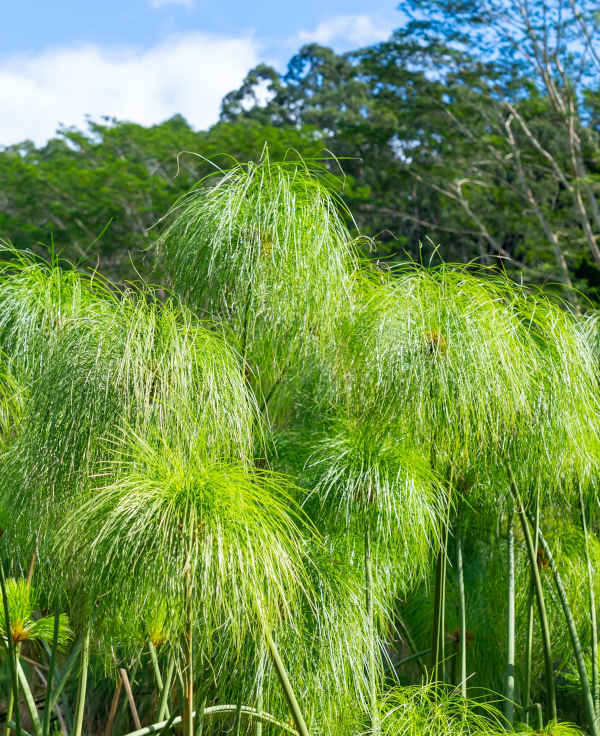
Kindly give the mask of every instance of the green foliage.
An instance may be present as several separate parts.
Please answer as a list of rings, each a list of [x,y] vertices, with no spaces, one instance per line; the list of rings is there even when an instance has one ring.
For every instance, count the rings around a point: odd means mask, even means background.
[[[391,689],[383,702],[382,733],[386,736],[419,736],[424,733],[441,734],[449,736],[492,736],[506,733],[501,713],[492,703],[482,699],[466,699],[450,688],[430,685]]]
[[[280,618],[292,625],[296,597],[307,585],[300,532],[294,517],[288,481],[278,475],[222,461],[208,453],[202,437],[196,439],[188,448],[169,446],[163,438],[150,442],[130,433],[123,454],[111,460],[120,467],[105,473],[115,479],[99,486],[65,518],[54,539],[60,557],[74,571],[73,595],[88,598],[99,632],[110,625],[115,609],[147,611],[157,605],[166,607],[167,617],[162,626],[167,639],[174,639],[183,631],[183,603],[191,585],[195,633],[205,656],[211,652],[214,633],[226,623],[228,643],[239,648],[249,630],[260,639],[262,626],[279,626]],[[82,579],[82,589],[77,592],[77,579]]]
[[[240,160],[258,160],[266,139],[277,157],[283,157],[288,149],[298,150],[308,156],[321,154],[321,146],[309,131],[280,130],[272,126],[234,123],[217,125],[210,131],[194,131],[180,115],[151,127],[107,119],[91,123],[87,131],[63,128],[44,146],[37,148],[29,141],[0,150],[0,176],[3,182],[3,196],[0,202],[0,238],[11,241],[18,250],[44,250],[52,244],[68,259],[89,268],[99,268],[107,276],[120,281],[135,278],[152,270],[145,252],[156,236],[155,224],[179,196],[186,192],[195,181],[214,170],[212,161],[229,162],[234,157]]]
[[[333,528],[343,527],[352,533],[351,538],[360,548],[365,520],[370,517],[377,545],[381,545],[382,558],[393,560],[403,586],[407,588],[427,563],[430,546],[439,541],[439,529],[444,507],[444,494],[425,460],[399,438],[377,432],[366,420],[362,424],[351,422],[340,422],[332,427],[330,434],[318,442],[309,461],[315,494],[321,507],[321,516],[334,515]]]
[[[175,289],[199,315],[224,321],[229,325],[238,350],[248,361],[259,398],[269,397],[284,373],[302,371],[302,357],[314,339],[326,340],[347,299],[348,274],[355,264],[348,233],[338,210],[339,202],[322,181],[311,174],[305,163],[294,161],[273,164],[267,150],[258,164],[237,165],[219,178],[211,188],[201,185],[183,198],[174,208],[170,216],[170,223],[159,241],[159,256],[165,264]]]
[[[186,715],[195,702],[249,703],[282,719],[288,706],[299,723],[288,676],[314,733],[359,733],[381,716],[381,734],[499,734],[505,725],[488,690],[500,688],[505,666],[507,552],[502,533],[510,511],[509,483],[515,483],[528,505],[539,498],[541,527],[554,552],[589,663],[591,635],[586,555],[600,565],[598,543],[579,532],[575,494],[593,508],[598,460],[598,368],[594,317],[584,321],[567,305],[487,269],[459,266],[428,267],[412,262],[387,271],[360,263],[330,176],[318,177],[295,155],[276,165],[266,152],[260,162],[232,168],[200,183],[172,209],[158,247],[160,267],[168,271],[177,296],[147,287],[121,288],[54,260],[49,264],[7,248],[0,266],[0,390],[2,550],[13,570],[21,569],[38,549],[33,570],[39,605],[24,582],[8,581],[13,631],[49,639],[48,624],[33,611],[66,607],[74,627],[84,633],[75,731],[83,713],[89,644],[95,661],[113,672],[124,663],[146,668],[148,638],[158,649],[151,675],[183,683]],[[564,683],[561,717],[577,719],[573,656],[557,594],[542,555],[526,557],[522,532],[516,531],[517,651],[526,648],[531,572],[539,567],[554,652],[548,677],[534,627],[533,696],[536,703],[554,677]],[[447,646],[436,684],[426,684],[433,605]],[[461,631],[452,542],[460,530],[464,543],[467,631]],[[172,687],[144,702],[144,723],[154,717],[159,698],[174,717],[182,702]],[[470,700],[459,695],[458,643],[466,640]],[[516,665],[517,698],[522,698],[523,658]],[[446,563],[445,577],[433,573],[432,557]],[[568,726],[551,722],[546,731],[568,733]],[[597,529],[597,514],[590,514],[590,529]]]
[[[30,584],[24,579],[8,578],[6,582],[6,591],[11,628],[10,635],[15,645],[27,641],[44,642],[48,644],[53,644],[54,616],[41,616],[34,617],[36,606],[35,596]],[[60,648],[65,648],[72,636],[68,618],[65,614],[60,614],[57,643]],[[7,634],[6,630],[5,617],[0,618],[0,637],[6,640]]]

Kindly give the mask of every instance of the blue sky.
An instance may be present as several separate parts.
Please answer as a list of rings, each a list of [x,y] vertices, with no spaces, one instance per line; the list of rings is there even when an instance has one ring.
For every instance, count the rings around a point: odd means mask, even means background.
[[[368,3],[351,0],[304,0],[295,3],[271,0],[119,0],[89,1],[79,0],[25,0],[3,4],[3,22],[0,29],[0,146],[30,138],[39,144],[48,139],[59,124],[84,126],[86,114],[96,118],[105,114],[146,124],[159,122],[180,111],[196,128],[205,128],[216,121],[221,96],[237,86],[251,67],[263,61],[283,70],[289,57],[304,43],[315,41],[342,51],[385,39],[402,22],[394,1],[374,0]]]

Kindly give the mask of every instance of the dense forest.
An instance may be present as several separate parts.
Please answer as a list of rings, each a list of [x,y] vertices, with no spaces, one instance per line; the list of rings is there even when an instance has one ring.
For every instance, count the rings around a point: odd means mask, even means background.
[[[275,161],[294,150],[309,159],[323,157],[357,223],[348,223],[373,240],[363,246],[367,254],[383,261],[431,258],[496,265],[529,282],[561,284],[596,298],[600,282],[600,205],[600,84],[596,3],[471,2],[451,0],[401,3],[400,10],[411,19],[385,42],[340,55],[316,44],[303,47],[290,61],[284,74],[262,64],[249,72],[241,87],[224,97],[220,121],[208,131],[195,132],[180,115],[150,128],[116,120],[90,121],[88,131],[61,129],[55,138],[37,149],[30,141],[6,147],[0,152],[0,236],[20,248],[55,248],[69,258],[93,268],[97,263],[113,278],[126,279],[147,273],[143,253],[160,231],[159,220],[177,198],[217,166],[227,168],[232,160],[257,160],[266,142]]]

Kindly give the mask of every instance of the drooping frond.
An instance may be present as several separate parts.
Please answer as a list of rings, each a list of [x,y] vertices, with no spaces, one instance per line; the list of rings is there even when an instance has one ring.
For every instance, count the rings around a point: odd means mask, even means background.
[[[403,437],[379,431],[364,416],[361,421],[338,421],[333,423],[330,432],[317,443],[309,463],[309,470],[314,482],[314,493],[324,515],[338,515],[347,529],[362,529],[366,517],[371,517],[378,544],[392,547],[394,560],[406,573],[411,570],[410,578],[417,575],[427,561],[430,547],[438,539],[444,508],[444,491],[433,474],[426,459],[419,455]],[[403,583],[408,584],[408,577],[402,576]]]
[[[453,688],[440,685],[422,685],[418,686],[391,689],[382,702],[382,735],[387,736],[422,736],[422,734],[444,734],[444,736],[499,736],[507,731],[501,712],[495,705],[481,698],[466,699]]]
[[[162,626],[168,636],[182,631],[186,595],[192,595],[195,626],[201,637],[205,652],[211,650],[213,633],[226,624],[231,643],[239,646],[248,630],[260,639],[262,626],[278,626],[283,619],[293,626],[293,611],[297,598],[307,588],[300,511],[294,509],[289,483],[283,476],[212,457],[202,436],[185,449],[158,436],[148,440],[129,431],[125,447],[103,470],[109,480],[92,491],[84,502],[69,513],[56,533],[58,558],[70,564],[75,597],[86,600],[101,629],[109,626],[114,610],[143,611],[158,600],[168,611]]]
[[[47,262],[31,253],[6,246],[0,248],[0,348],[7,356],[17,380],[23,381],[22,371],[26,373],[41,365],[44,347],[68,321],[83,314],[89,310],[97,311],[110,303],[115,298],[107,282],[99,274],[85,274],[72,268],[70,264],[56,260]]]
[[[19,535],[20,543],[34,544],[76,501],[77,494],[89,487],[98,462],[106,459],[118,441],[120,427],[129,426],[142,435],[160,435],[186,449],[194,442],[204,442],[212,457],[248,462],[253,450],[255,412],[236,358],[219,335],[194,321],[189,313],[173,304],[161,305],[152,299],[132,294],[104,309],[68,321],[43,352],[43,364],[30,389],[24,409],[24,430],[10,447],[0,472],[0,495],[12,519],[9,536]]]
[[[300,370],[299,360],[314,338],[322,339],[329,334],[345,308],[348,295],[348,276],[356,265],[350,244],[350,237],[340,213],[340,203],[320,178],[311,173],[303,163],[273,163],[266,154],[258,164],[237,165],[220,177],[212,188],[200,185],[176,204],[170,216],[170,224],[159,241],[159,253],[176,290],[199,315],[222,320],[231,326],[240,351],[248,360],[260,393],[267,395],[286,372]]]

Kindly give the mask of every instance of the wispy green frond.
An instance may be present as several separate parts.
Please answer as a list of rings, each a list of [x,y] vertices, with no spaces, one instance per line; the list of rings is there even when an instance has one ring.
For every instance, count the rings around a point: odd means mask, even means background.
[[[261,637],[261,625],[277,627],[282,620],[293,626],[295,601],[307,588],[300,511],[294,511],[290,486],[283,476],[212,458],[202,438],[185,452],[156,437],[152,443],[130,432],[126,448],[105,471],[112,479],[92,491],[87,500],[68,514],[57,534],[58,555],[72,571],[72,583],[96,617],[99,629],[109,628],[114,610],[143,611],[158,599],[166,607],[168,615],[164,625],[170,634],[180,633],[185,599],[191,585],[195,626],[208,652],[215,632],[227,625],[232,642],[239,646],[248,630]]]
[[[223,320],[230,325],[240,350],[249,361],[259,393],[267,396],[286,371],[299,371],[298,363],[310,340],[317,336],[321,339],[330,334],[348,299],[348,275],[356,266],[349,235],[341,215],[341,204],[322,179],[301,162],[272,163],[267,152],[258,164],[239,164],[218,178],[203,182],[176,204],[169,217],[170,224],[159,240],[159,254],[178,293],[202,316]]]
[[[91,477],[98,462],[105,460],[119,443],[118,427],[129,425],[142,435],[161,435],[184,448],[202,440],[213,457],[248,462],[254,448],[256,414],[236,357],[219,335],[193,320],[190,313],[174,304],[162,305],[148,297],[129,293],[110,307],[69,320],[42,352],[43,362],[25,400],[23,432],[9,450],[0,470],[0,495],[11,518],[10,533],[32,544],[76,503],[76,495],[95,482]]]
[[[382,702],[382,714],[381,723],[383,736],[421,736],[425,734],[437,734],[447,736],[497,736],[507,733],[502,715],[494,703],[484,697],[465,699],[455,689],[438,684],[391,689]]]
[[[0,347],[15,366],[16,376],[21,381],[19,371],[28,371],[40,365],[42,359],[41,348],[71,319],[84,313],[89,309],[97,309],[114,299],[111,288],[99,274],[84,274],[72,268],[70,264],[55,259],[47,262],[31,253],[5,246],[0,248]]]
[[[318,442],[309,463],[309,470],[314,477],[315,489],[324,514],[338,514],[348,527],[360,527],[367,516],[371,516],[378,543],[392,544],[396,556],[401,555],[406,565],[416,572],[427,558],[430,545],[437,540],[444,510],[444,492],[431,470],[428,462],[413,449],[403,437],[375,429],[366,417],[356,421],[334,422],[329,435]]]

